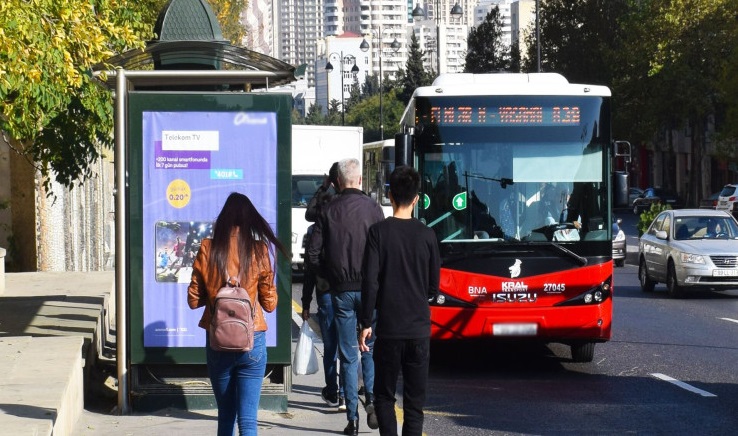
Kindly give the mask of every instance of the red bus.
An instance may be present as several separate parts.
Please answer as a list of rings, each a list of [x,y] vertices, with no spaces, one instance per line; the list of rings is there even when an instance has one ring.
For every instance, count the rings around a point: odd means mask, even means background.
[[[422,176],[421,200],[415,214],[437,233],[442,259],[440,294],[431,304],[433,340],[525,338],[550,343],[569,344],[573,361],[592,362],[595,344],[611,339],[613,276],[612,243],[611,163],[614,145],[611,140],[610,90],[603,86],[571,84],[562,76],[554,73],[502,74],[449,74],[439,76],[431,86],[416,89],[402,120],[404,133],[396,135],[396,165],[413,164]]]

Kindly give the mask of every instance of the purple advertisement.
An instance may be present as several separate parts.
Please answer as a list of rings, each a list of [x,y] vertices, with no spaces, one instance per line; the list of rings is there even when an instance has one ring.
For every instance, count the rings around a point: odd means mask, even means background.
[[[247,195],[276,232],[277,212],[276,184],[277,176],[277,151],[276,114],[255,112],[143,112],[143,119],[143,301],[144,347],[205,347],[205,330],[197,326],[204,308],[191,310],[187,303],[187,288],[191,279],[193,261],[202,240],[212,235],[212,225],[228,195],[235,191]],[[276,346],[276,313],[267,315],[267,346]]]

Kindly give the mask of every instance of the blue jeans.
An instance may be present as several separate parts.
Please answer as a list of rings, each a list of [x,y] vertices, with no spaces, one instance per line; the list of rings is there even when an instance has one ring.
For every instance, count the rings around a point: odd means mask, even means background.
[[[318,317],[323,343],[324,351],[323,360],[325,383],[330,391],[335,392],[337,389],[340,397],[344,395],[343,383],[338,383],[338,367],[337,363],[338,355],[338,334],[334,314],[331,293],[327,292],[321,295],[317,295],[318,313]]]
[[[361,309],[361,291],[345,291],[338,293],[332,293],[334,311],[338,334],[339,357],[344,387],[347,410],[347,420],[353,420],[358,419],[358,366],[359,358],[357,324],[357,314]],[[374,362],[372,356],[372,352],[374,340],[374,335],[366,342],[371,351],[361,353],[361,361],[365,391],[373,394],[374,376]]]
[[[261,390],[267,362],[266,339],[266,332],[254,332],[254,348],[249,352],[225,352],[212,350],[209,346],[209,338],[206,338],[206,356],[208,372],[218,409],[218,436],[232,436],[237,417],[238,421],[239,435],[257,435],[257,415]]]

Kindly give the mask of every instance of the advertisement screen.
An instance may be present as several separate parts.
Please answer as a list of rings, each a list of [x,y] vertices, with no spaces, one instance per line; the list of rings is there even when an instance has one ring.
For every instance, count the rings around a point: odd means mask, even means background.
[[[227,197],[234,191],[248,196],[277,234],[277,120],[274,112],[142,111],[142,179],[141,202],[142,239],[143,347],[205,347],[205,330],[197,326],[204,308],[193,310],[187,305],[187,290],[192,274],[192,265],[202,240],[212,236],[213,224]],[[276,346],[278,326],[275,313],[267,314],[267,346]]]

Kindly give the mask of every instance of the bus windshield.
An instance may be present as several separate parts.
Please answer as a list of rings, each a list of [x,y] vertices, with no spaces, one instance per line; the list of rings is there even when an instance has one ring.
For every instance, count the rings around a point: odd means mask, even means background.
[[[610,241],[611,235],[608,200],[609,176],[608,143],[610,139],[608,100],[599,97],[522,96],[459,96],[453,97],[417,97],[416,102],[415,148],[418,168],[422,176],[422,194],[417,216],[434,229],[441,243],[458,242],[473,244],[488,243],[502,244],[551,241],[581,245],[591,241]]]

